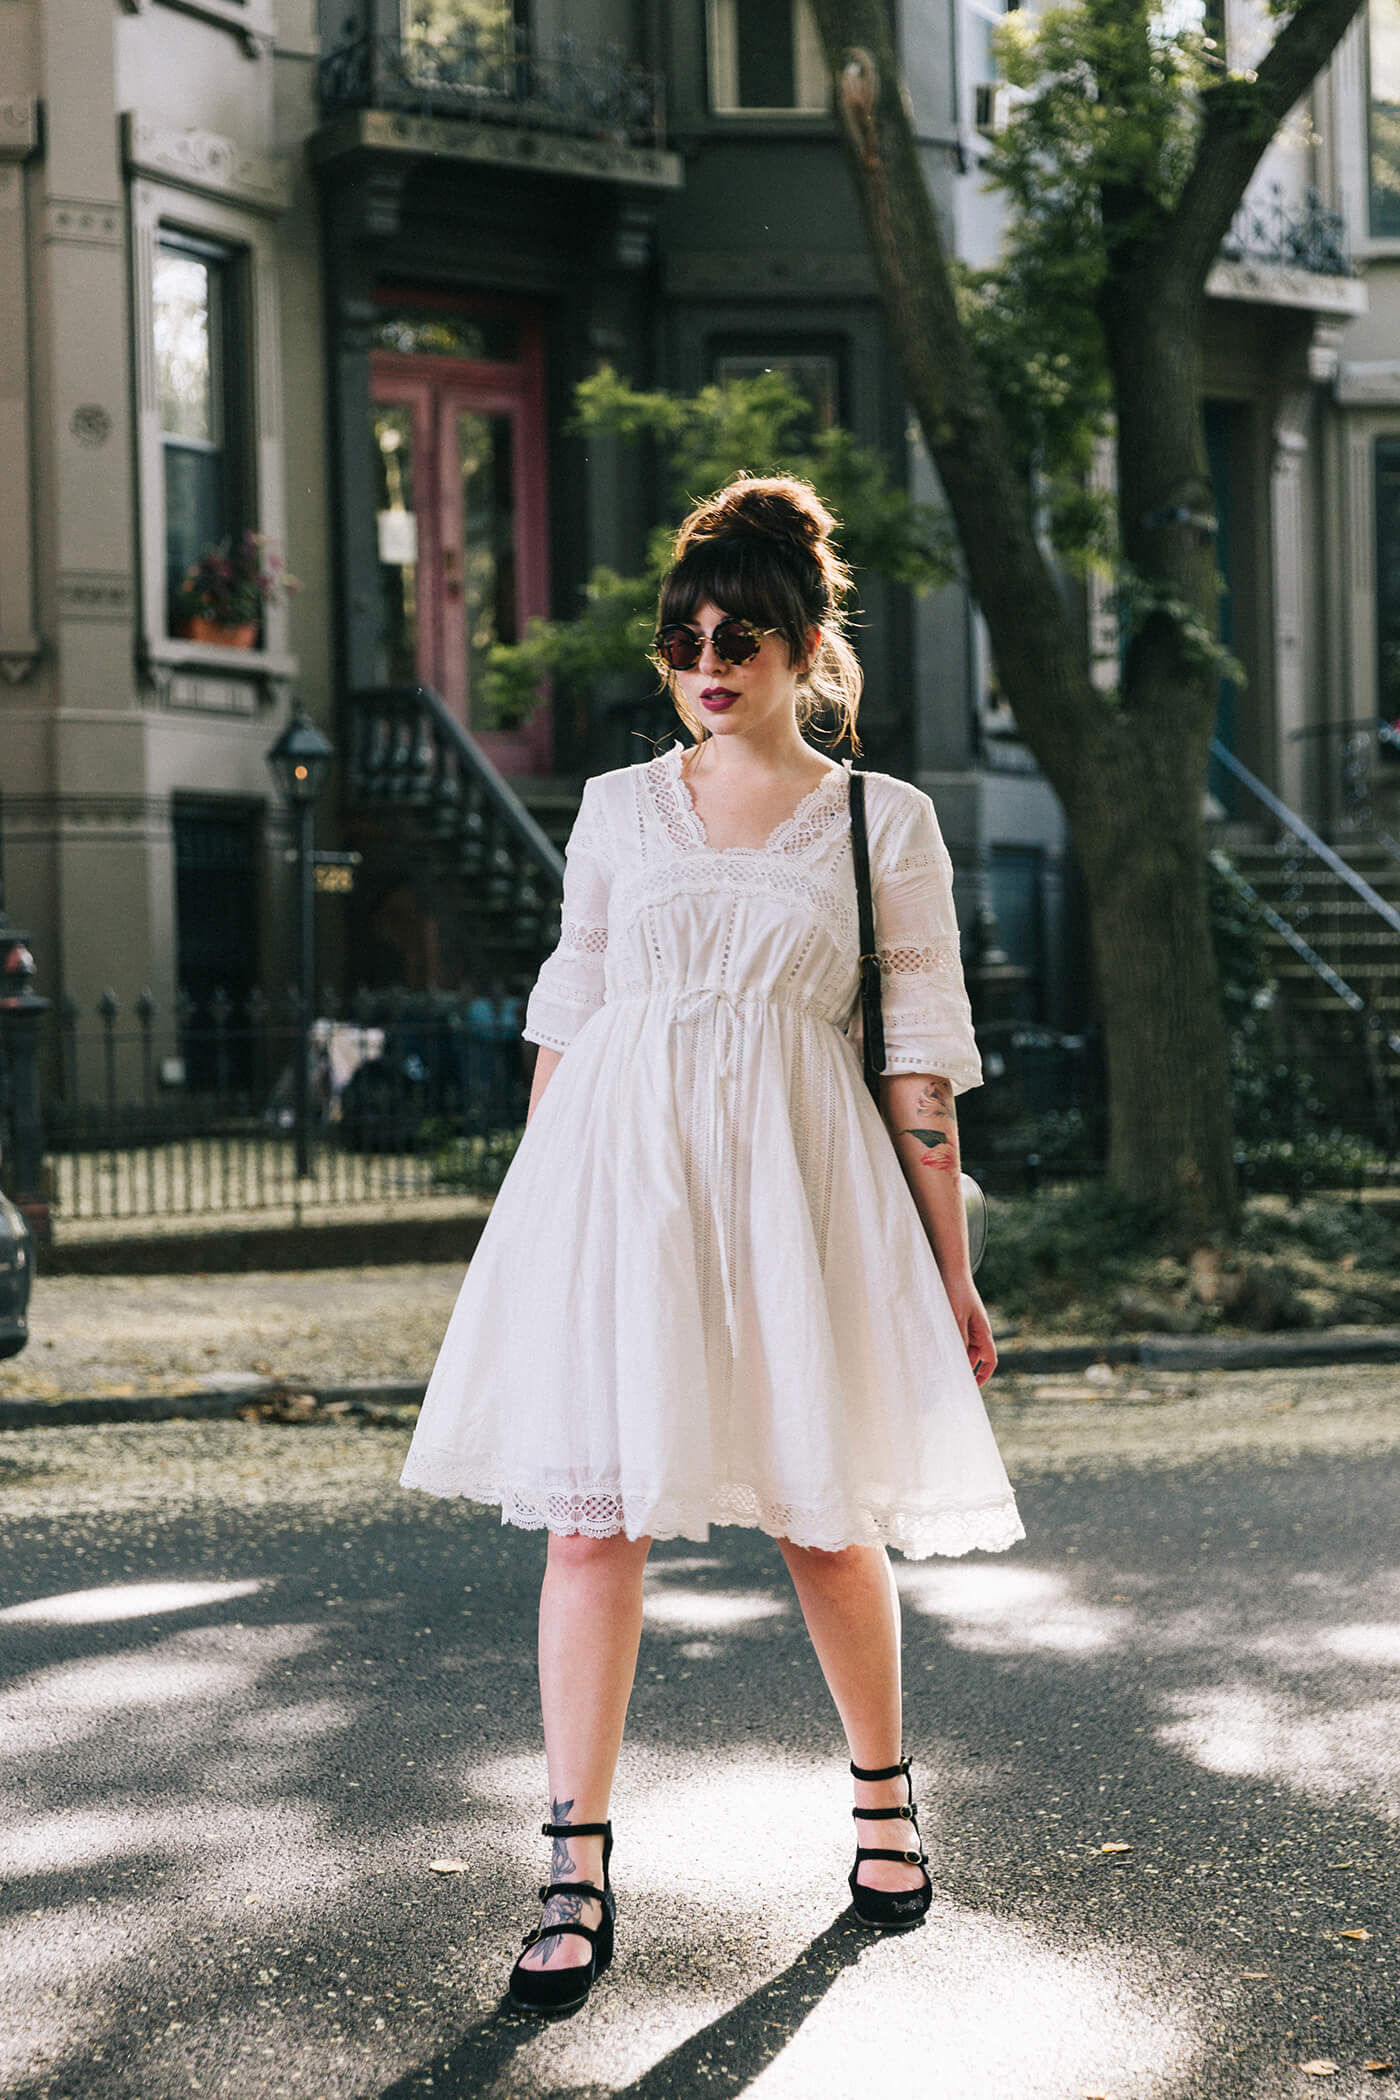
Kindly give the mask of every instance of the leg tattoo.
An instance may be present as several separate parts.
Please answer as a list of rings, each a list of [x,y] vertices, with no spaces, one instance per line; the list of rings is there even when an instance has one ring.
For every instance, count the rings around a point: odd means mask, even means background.
[[[581,1922],[584,1904],[589,1898],[557,1895],[549,1899],[542,1915],[542,1926]],[[578,1871],[566,1837],[553,1838],[550,1877],[551,1881],[559,1881]],[[538,1943],[541,1966],[546,1966],[561,1949],[561,1936],[548,1934]],[[572,1797],[566,1800],[552,1799],[550,1821],[557,1824],[568,1821],[574,1802]]]

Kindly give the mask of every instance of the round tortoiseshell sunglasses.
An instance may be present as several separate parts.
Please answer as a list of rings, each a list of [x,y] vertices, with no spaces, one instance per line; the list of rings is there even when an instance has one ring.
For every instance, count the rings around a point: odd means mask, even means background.
[[[757,657],[764,637],[782,631],[776,628],[759,628],[743,618],[727,617],[720,621],[708,637],[683,622],[668,623],[660,629],[654,640],[653,653],[659,664],[676,671],[690,671],[697,668],[707,639],[716,655],[731,666],[747,664]]]

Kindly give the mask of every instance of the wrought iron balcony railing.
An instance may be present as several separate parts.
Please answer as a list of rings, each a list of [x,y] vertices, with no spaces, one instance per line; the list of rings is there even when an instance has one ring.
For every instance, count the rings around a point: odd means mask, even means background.
[[[320,107],[326,117],[347,109],[387,110],[417,116],[523,126],[654,150],[665,145],[664,77],[635,65],[615,46],[590,47],[567,35],[546,48],[523,30],[493,36],[468,27],[448,38],[351,36],[321,60],[318,72]]]
[[[1308,188],[1300,205],[1286,200],[1279,184],[1272,184],[1265,195],[1245,198],[1219,251],[1224,261],[1249,262],[1303,270],[1315,275],[1347,277],[1354,273],[1347,249],[1344,215],[1325,206],[1317,190]]]

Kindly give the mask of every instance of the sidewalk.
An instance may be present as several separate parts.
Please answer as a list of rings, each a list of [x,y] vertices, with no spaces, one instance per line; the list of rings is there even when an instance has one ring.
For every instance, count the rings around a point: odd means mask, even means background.
[[[460,1286],[464,1264],[456,1261],[293,1272],[38,1277],[27,1350],[0,1365],[0,1427],[234,1414],[251,1406],[294,1420],[326,1407],[354,1411],[417,1406]],[[1191,1372],[1281,1369],[1348,1363],[1400,1363],[1400,1327],[1375,1327],[1211,1337],[1008,1338],[1002,1347],[999,1387],[1013,1379],[1080,1375],[1107,1392],[1123,1371]]]

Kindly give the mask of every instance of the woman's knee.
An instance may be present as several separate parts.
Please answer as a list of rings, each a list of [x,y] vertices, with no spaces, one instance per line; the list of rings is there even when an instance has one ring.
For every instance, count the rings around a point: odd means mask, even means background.
[[[779,1548],[790,1571],[813,1581],[837,1584],[868,1573],[883,1555],[883,1549],[854,1543],[834,1550],[797,1544],[787,1539],[778,1539]]]
[[[551,1571],[582,1576],[619,1577],[641,1569],[652,1541],[648,1538],[633,1540],[621,1533],[601,1538],[578,1533],[565,1534],[550,1532],[548,1546],[548,1565]]]

